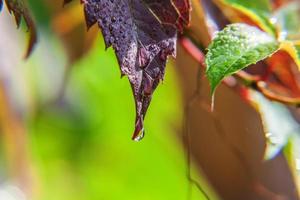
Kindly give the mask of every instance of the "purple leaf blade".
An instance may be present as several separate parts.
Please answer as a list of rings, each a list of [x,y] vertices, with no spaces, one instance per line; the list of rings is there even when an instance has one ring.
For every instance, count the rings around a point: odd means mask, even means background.
[[[177,30],[182,31],[184,26],[188,24],[190,7],[188,0],[117,0],[83,0],[85,16],[88,28],[97,23],[101,30],[106,44],[106,48],[113,47],[116,53],[122,76],[126,75],[130,82],[135,100],[136,112],[135,130],[132,139],[138,141],[144,136],[144,119],[154,91],[164,76],[166,63],[168,56],[176,57],[176,48]],[[67,3],[71,0],[63,0]]]

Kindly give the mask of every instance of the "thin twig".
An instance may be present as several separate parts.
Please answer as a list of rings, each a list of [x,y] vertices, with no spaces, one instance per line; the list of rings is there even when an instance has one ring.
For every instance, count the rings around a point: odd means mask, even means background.
[[[185,112],[184,116],[183,135],[182,133],[184,144],[185,142],[186,150],[186,162],[187,164],[186,169],[186,173],[187,179],[190,183],[188,187],[188,200],[191,198],[192,187],[194,184],[197,188],[203,195],[207,200],[211,200],[210,199],[208,195],[198,182],[192,177],[191,170],[191,146],[190,133],[189,129],[188,122],[189,111],[192,104],[200,95],[201,83],[201,67],[198,68],[197,78],[196,89],[194,93],[189,101],[185,107],[184,114]]]

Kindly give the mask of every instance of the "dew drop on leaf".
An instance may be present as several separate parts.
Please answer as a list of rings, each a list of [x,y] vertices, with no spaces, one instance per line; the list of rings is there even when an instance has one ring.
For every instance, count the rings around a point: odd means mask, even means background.
[[[105,42],[106,48],[112,47],[115,51],[121,71],[122,76],[126,75],[130,82],[133,92],[136,108],[136,117],[135,130],[133,139],[137,141],[141,140],[144,135],[143,120],[149,106],[154,91],[164,76],[167,59],[170,56],[176,57],[176,49],[177,31],[181,32],[183,27],[188,25],[190,17],[190,4],[189,0],[164,1],[142,0],[125,0],[121,1],[105,0],[81,0],[84,7],[85,18],[87,23],[87,28],[97,23],[102,32]],[[72,0],[64,0],[66,3]]]
[[[141,116],[140,119],[139,117],[136,123],[135,130],[133,135],[132,140],[137,141],[137,142],[142,140],[144,138],[145,134],[144,126],[143,124],[143,120]]]

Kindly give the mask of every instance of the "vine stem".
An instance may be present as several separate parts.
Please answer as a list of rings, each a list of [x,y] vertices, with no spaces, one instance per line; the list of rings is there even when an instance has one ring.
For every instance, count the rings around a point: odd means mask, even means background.
[[[271,101],[276,101],[287,105],[300,106],[300,98],[289,97],[280,95],[275,93],[268,89],[267,88],[267,83],[260,78],[262,77],[252,75],[242,70],[233,75],[233,76],[243,84],[257,91],[258,91]],[[199,63],[204,67],[206,68],[205,60],[205,56],[204,54],[198,46],[187,36],[183,36],[179,38],[179,42],[185,51],[190,55]],[[229,79],[224,79],[222,82],[228,86],[231,87],[233,86],[232,81]]]
[[[190,200],[191,199],[192,187],[193,185],[197,187],[197,188],[207,200],[210,200],[210,197],[202,187],[198,181],[193,178],[191,171],[191,148],[192,150],[190,133],[188,123],[188,118],[190,110],[191,104],[198,98],[196,97],[200,97],[200,93],[201,81],[200,82],[201,74],[201,67],[198,68],[197,77],[197,86],[195,91],[191,98],[189,100],[184,110],[184,118],[183,123],[184,121],[183,128],[183,140],[186,146],[186,160],[187,164],[186,173],[187,180],[189,181],[188,190],[188,198],[186,199]]]

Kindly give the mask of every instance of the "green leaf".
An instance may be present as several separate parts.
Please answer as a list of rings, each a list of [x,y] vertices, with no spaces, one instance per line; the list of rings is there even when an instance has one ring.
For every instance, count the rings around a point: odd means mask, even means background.
[[[247,16],[259,25],[262,29],[271,34],[275,35],[276,31],[275,27],[274,26],[270,21],[271,15],[271,8],[270,1],[268,0],[221,0],[222,2],[231,7],[241,12]]]
[[[208,48],[208,52],[206,56],[206,62],[207,68],[206,73],[210,83],[212,95],[214,93],[216,88],[223,78],[227,76],[231,75],[240,70],[246,67],[259,61],[264,59],[274,53],[279,47],[279,45],[275,38],[262,31],[255,27],[244,24],[236,23],[238,24],[232,24],[228,26],[217,34],[213,41]]]
[[[291,137],[295,135],[300,132],[300,127],[296,120],[293,117],[291,113],[286,106],[277,102],[273,102],[267,99],[261,94],[254,91],[250,91],[251,99],[261,116],[263,126],[265,134],[267,141],[267,145],[265,153],[265,159],[271,159],[275,156],[281,151],[283,147],[285,147]]]

